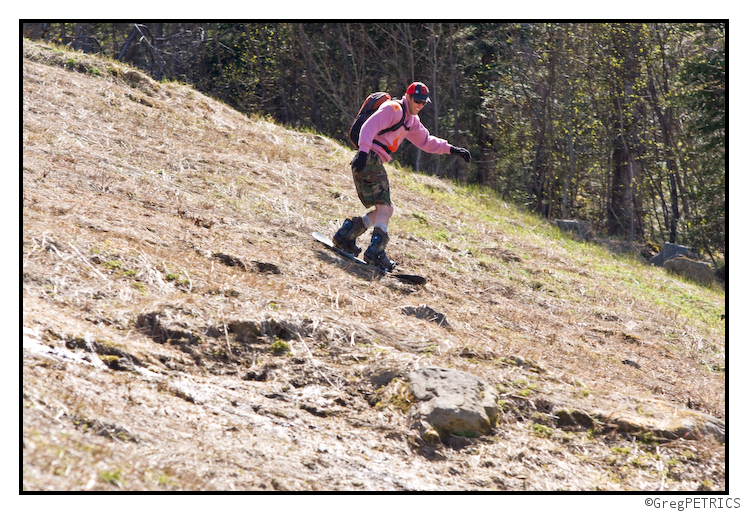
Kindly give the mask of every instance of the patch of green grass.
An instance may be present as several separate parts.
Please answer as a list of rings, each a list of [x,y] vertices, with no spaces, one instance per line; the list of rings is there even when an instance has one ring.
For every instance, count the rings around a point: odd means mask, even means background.
[[[533,423],[530,427],[531,430],[536,437],[540,437],[545,438],[551,437],[553,433],[553,429],[545,425],[537,423]]]
[[[450,240],[449,233],[445,230],[441,229],[443,230],[436,230],[432,232],[432,238],[437,241],[443,242],[447,242]]]
[[[99,477],[104,481],[112,485],[122,488],[125,484],[122,474],[122,470],[120,468],[116,468],[112,470],[105,470],[99,472]]]
[[[434,354],[438,349],[438,345],[434,343],[432,343],[427,346],[421,350],[421,353],[426,354],[424,355],[430,356]]]
[[[429,223],[425,214],[415,212],[410,215],[419,223],[426,226],[429,226]]]
[[[290,351],[290,346],[287,342],[280,339],[276,337],[272,344],[270,345],[270,349],[273,353],[277,355],[281,355],[286,353]]]
[[[111,260],[104,263],[103,266],[108,269],[113,270],[119,270],[122,266],[122,262],[119,260]]]

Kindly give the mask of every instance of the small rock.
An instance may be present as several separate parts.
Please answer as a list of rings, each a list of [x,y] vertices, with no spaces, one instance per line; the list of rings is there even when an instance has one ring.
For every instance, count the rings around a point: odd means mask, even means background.
[[[271,484],[274,490],[279,491],[292,491],[293,489],[291,485],[286,481],[279,478],[274,478],[271,480]]]

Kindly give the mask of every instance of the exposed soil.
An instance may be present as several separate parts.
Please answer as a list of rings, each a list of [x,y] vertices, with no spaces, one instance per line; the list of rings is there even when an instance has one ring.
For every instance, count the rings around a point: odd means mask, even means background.
[[[23,489],[29,491],[192,490],[394,491],[453,490],[726,490],[725,441],[708,433],[658,430],[690,412],[725,421],[725,365],[724,294],[636,264],[635,259],[597,250],[561,235],[547,224],[483,193],[467,192],[448,182],[390,168],[396,207],[388,252],[402,270],[429,277],[426,286],[407,285],[340,258],[310,238],[313,231],[331,234],[347,216],[363,213],[349,177],[350,150],[324,137],[282,128],[258,117],[250,119],[182,84],[158,84],[118,63],[23,42],[23,394],[22,399]],[[402,381],[409,371],[429,364],[471,372],[497,388],[502,414],[491,435],[424,441],[409,425]]]

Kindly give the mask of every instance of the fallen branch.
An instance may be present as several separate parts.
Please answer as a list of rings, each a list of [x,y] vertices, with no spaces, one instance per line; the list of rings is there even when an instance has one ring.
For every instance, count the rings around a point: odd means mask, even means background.
[[[67,244],[78,254],[78,255],[84,264],[87,266],[97,274],[103,279],[109,283],[110,282],[108,278],[92,266],[79,251],[75,246],[70,243]]]

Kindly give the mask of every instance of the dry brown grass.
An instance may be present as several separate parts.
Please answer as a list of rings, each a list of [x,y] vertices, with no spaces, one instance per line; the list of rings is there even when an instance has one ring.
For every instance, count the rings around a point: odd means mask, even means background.
[[[346,216],[362,212],[348,173],[349,150],[322,136],[285,129],[260,118],[248,118],[180,84],[157,84],[121,65],[24,41],[23,89],[23,325],[36,341],[75,353],[91,365],[25,350],[23,360],[23,487],[27,490],[202,490],[219,489],[368,490],[437,489],[621,490],[725,488],[724,445],[707,438],[658,444],[647,433],[621,433],[603,425],[592,431],[558,428],[549,414],[555,405],[583,406],[586,410],[646,412],[653,400],[725,419],[724,293],[687,283],[598,248],[569,240],[541,220],[503,204],[488,194],[394,168],[390,169],[396,206],[389,252],[405,268],[430,278],[424,287],[408,286],[342,260],[311,241],[311,231],[332,232]],[[473,442],[457,438],[434,448],[416,440],[400,410],[388,407],[387,379],[423,365],[449,366],[477,374],[498,387],[506,413],[494,435]],[[447,316],[448,328],[402,314],[403,306],[425,304]]]

